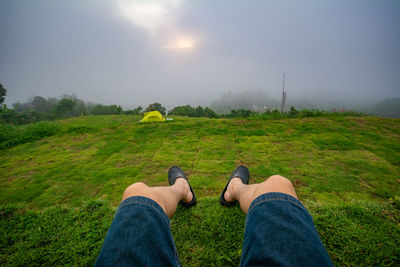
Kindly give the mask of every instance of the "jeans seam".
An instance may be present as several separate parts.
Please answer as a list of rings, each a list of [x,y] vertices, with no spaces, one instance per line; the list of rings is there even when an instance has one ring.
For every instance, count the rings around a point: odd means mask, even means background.
[[[304,206],[300,205],[294,201],[288,199],[276,198],[270,198],[268,199],[260,200],[252,206],[248,213],[256,207],[261,204],[266,202],[278,200],[276,201],[284,201],[289,202],[302,209],[303,210],[309,212],[306,210]]]

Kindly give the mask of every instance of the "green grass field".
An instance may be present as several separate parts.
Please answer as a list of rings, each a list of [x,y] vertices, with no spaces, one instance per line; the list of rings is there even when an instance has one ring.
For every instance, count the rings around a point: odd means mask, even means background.
[[[56,129],[50,136],[36,140],[28,138],[0,151],[0,265],[93,265],[124,190],[128,185],[139,181],[152,185],[168,185],[167,172],[170,166],[178,165],[185,171],[198,198],[198,205],[188,210],[179,208],[172,221],[172,231],[182,264],[187,266],[216,265],[239,265],[245,217],[237,206],[230,209],[219,206],[218,197],[235,166],[243,163],[250,168],[251,183],[260,182],[274,174],[281,174],[292,181],[301,200],[313,216],[318,231],[335,265],[349,265],[398,264],[400,260],[400,120],[374,117],[327,117],[279,120],[245,119],[193,119],[177,117],[173,121],[165,123],[139,124],[136,116],[90,116],[48,123]]]

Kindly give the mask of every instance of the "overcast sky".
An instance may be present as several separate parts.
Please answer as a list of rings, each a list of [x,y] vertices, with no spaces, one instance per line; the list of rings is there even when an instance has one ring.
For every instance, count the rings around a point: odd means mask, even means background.
[[[223,92],[241,92],[251,90],[262,90],[275,99],[279,97],[282,80],[282,71],[286,73],[288,99],[322,97],[341,100],[350,99],[367,101],[400,96],[400,1],[337,0],[333,1],[236,1],[232,0],[218,1],[210,0],[194,1],[167,0],[161,1],[133,1],[117,0],[113,1],[51,0],[0,0],[0,81],[7,90],[6,104],[10,104],[37,95],[52,97],[75,93],[80,99],[107,104],[119,104],[125,107],[143,106],[156,101],[168,106],[186,104],[208,104],[212,100],[219,98]]]

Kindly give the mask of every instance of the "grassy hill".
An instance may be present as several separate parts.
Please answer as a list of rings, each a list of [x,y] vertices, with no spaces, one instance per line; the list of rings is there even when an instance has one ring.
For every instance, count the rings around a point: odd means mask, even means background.
[[[400,120],[374,117],[329,117],[277,120],[247,119],[191,119],[178,117],[167,123],[140,124],[135,116],[92,116],[9,129],[12,137],[2,137],[0,156],[0,265],[57,264],[92,265],[98,254],[125,187],[139,181],[152,185],[167,185],[167,172],[170,166],[179,165],[186,173],[199,199],[198,205],[189,210],[179,209],[172,221],[172,231],[183,265],[235,265],[239,264],[245,217],[237,206],[229,209],[219,206],[218,197],[233,169],[240,164],[248,165],[251,175],[250,183],[260,182],[274,174],[280,174],[292,180],[300,199],[312,214],[318,231],[334,263],[340,265],[394,264],[400,262]]]

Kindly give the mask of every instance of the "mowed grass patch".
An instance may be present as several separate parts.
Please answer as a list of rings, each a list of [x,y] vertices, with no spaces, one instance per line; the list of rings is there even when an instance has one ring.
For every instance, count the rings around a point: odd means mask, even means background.
[[[124,116],[103,116],[99,117],[85,117],[55,122],[62,130],[60,134],[5,150],[0,152],[2,159],[0,173],[4,178],[0,182],[1,193],[0,200],[6,202],[24,201],[36,206],[35,202],[46,203],[54,203],[47,198],[58,190],[60,204],[78,203],[88,197],[114,196],[112,183],[121,179],[125,181],[143,181],[151,185],[162,184],[171,165],[180,165],[189,175],[197,173],[217,174],[220,184],[224,183],[234,168],[239,164],[245,164],[250,168],[253,182],[260,182],[274,174],[281,174],[298,183],[300,187],[308,187],[313,193],[346,193],[353,192],[384,200],[394,197],[399,194],[398,183],[393,177],[399,177],[399,168],[394,158],[399,158],[398,140],[396,120],[371,118],[339,118],[298,119],[277,121],[192,119],[180,118],[173,122],[160,124],[139,124],[136,117]],[[32,184],[36,187],[26,194],[14,194],[23,191]],[[111,201],[115,202],[120,198],[115,196]],[[383,152],[390,147],[390,153]],[[203,181],[201,190],[205,190]]]
[[[239,262],[244,218],[238,208],[226,210],[219,206],[218,197],[235,167],[241,164],[248,165],[251,175],[250,183],[261,182],[273,174],[280,174],[291,180],[300,198],[313,215],[322,239],[335,263],[339,265],[388,264],[399,260],[398,243],[398,206],[393,205],[400,197],[400,120],[371,117],[326,117],[284,120],[176,118],[172,122],[141,124],[138,116],[89,116],[53,122],[58,131],[50,136],[43,136],[0,151],[0,204],[13,210],[10,216],[2,217],[2,224],[19,243],[7,238],[1,241],[1,264],[23,264],[27,262],[49,265],[60,264],[91,265],[100,249],[102,240],[111,221],[114,210],[119,203],[125,188],[135,182],[143,182],[151,186],[168,185],[167,172],[172,165],[178,165],[185,171],[199,200],[198,206],[191,210],[179,209],[172,222],[179,254],[184,265],[235,265]],[[95,246],[89,246],[90,236],[63,224],[62,220],[86,224],[102,234]],[[92,206],[95,213],[99,212],[108,219],[98,225],[95,217],[73,217],[74,213],[83,215],[91,201],[100,201],[103,212]],[[50,235],[60,229],[57,238],[34,237],[33,227],[48,228],[45,233]],[[84,244],[75,251],[69,247],[81,239]],[[366,219],[360,221],[362,212],[366,214]],[[184,230],[197,238],[191,239]],[[66,242],[69,237],[73,242]],[[23,260],[25,252],[27,261]]]

